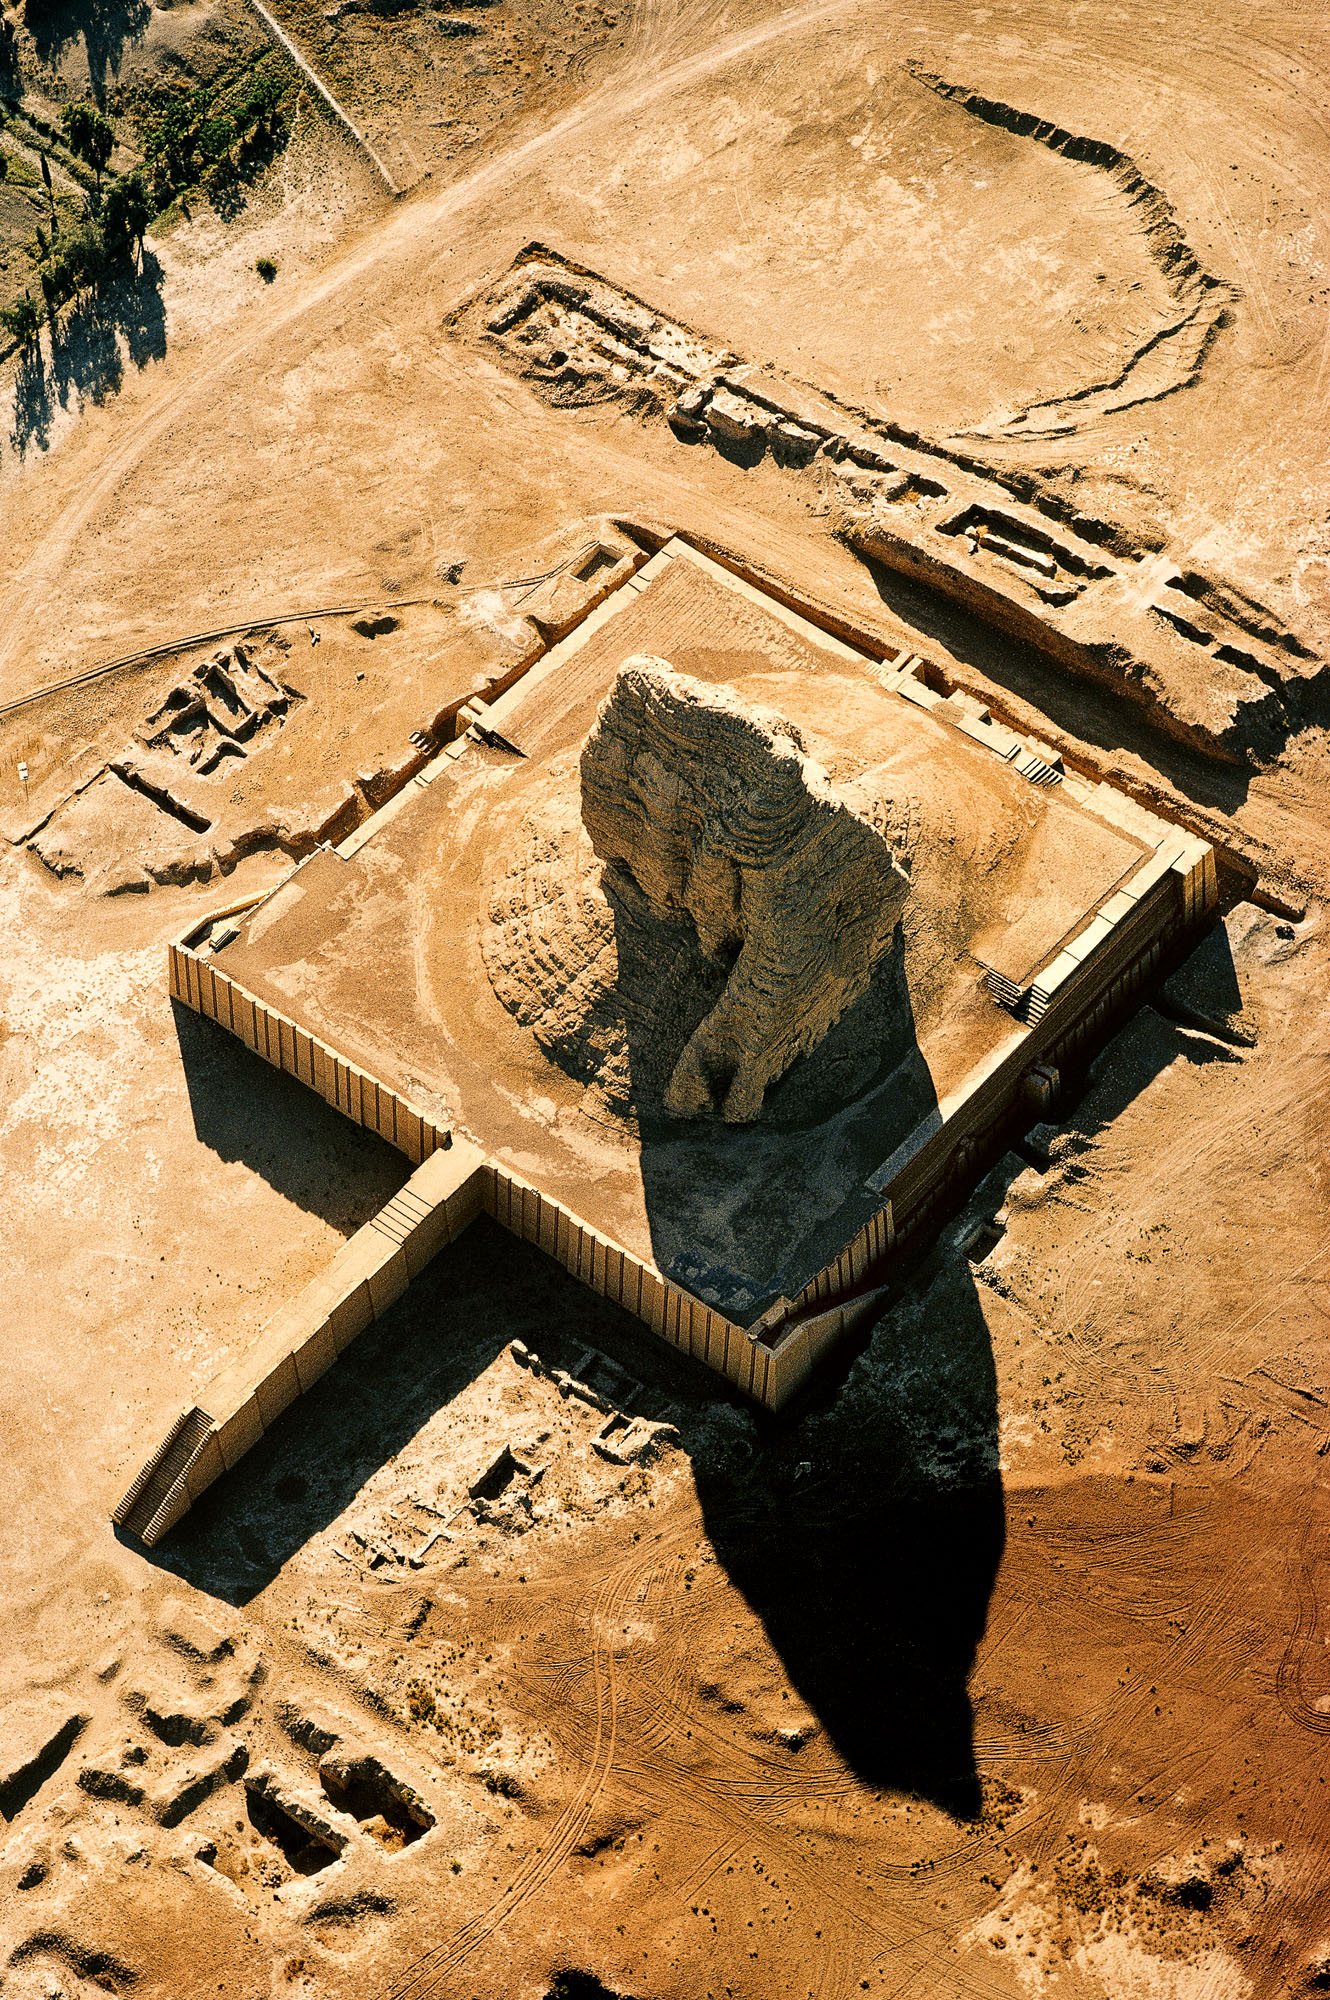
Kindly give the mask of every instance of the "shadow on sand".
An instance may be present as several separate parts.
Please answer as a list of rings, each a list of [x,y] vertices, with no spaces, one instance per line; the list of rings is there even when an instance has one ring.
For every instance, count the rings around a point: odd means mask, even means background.
[[[1090,1141],[1107,1128],[1174,1063],[1180,1060],[1198,1068],[1239,1063],[1244,1059],[1239,1050],[1195,1034],[1151,1006],[1145,1006],[1131,1019],[1091,1066],[1076,1111],[1076,1129],[1081,1142]]]
[[[997,1377],[980,1288],[964,1250],[981,1219],[999,1207],[1018,1158],[1008,1155],[922,1261],[902,1274],[897,1294],[858,1351],[821,1369],[799,1402],[777,1418],[755,1411],[534,1250],[484,1219],[473,1225],[208,1494],[154,1557],[195,1587],[240,1606],[251,1602],[312,1537],[334,1524],[370,1478],[517,1339],[536,1349],[549,1366],[574,1369],[590,1345],[642,1385],[642,1408],[669,1406],[687,1456],[706,1533],[720,1566],[760,1620],[783,1672],[850,1767],[870,1786],[920,1796],[966,1821],[982,1812],[968,1683],[1005,1542],[1005,1507],[999,1468]],[[242,1158],[303,1204],[358,1222],[402,1179],[403,1162],[208,1024],[181,1010],[176,1019],[199,1134],[227,1158]],[[1176,1060],[1225,1061],[1231,1056],[1144,1007],[1093,1064],[1070,1127],[1083,1148]],[[1223,999],[1237,991],[1221,968],[1212,980]],[[428,1578],[402,1570],[398,1587],[415,1591]],[[710,1677],[708,1660],[692,1661],[699,1683]]]
[[[412,1170],[403,1156],[374,1135],[355,1126],[297,1080],[270,1067],[235,1038],[173,1000],[172,1009],[195,1132],[202,1143],[226,1161],[241,1160],[288,1200],[349,1235],[379,1210],[401,1186]]]
[[[996,1377],[990,1341],[974,1280],[965,1258],[954,1252],[916,1276],[920,1285],[884,1316],[832,1402],[793,1421],[766,1423],[750,1458],[715,1464],[695,1458],[694,1470],[708,1535],[726,1572],[760,1619],[793,1684],[849,1766],[868,1784],[922,1796],[962,1819],[974,1818],[982,1807],[967,1686],[1005,1541],[1005,1512],[998,1468]]]
[[[235,1469],[217,1483],[151,1557],[197,1588],[240,1607],[253,1599],[312,1537],[335,1522],[371,1476],[485,1369],[512,1338],[529,1337],[552,1317],[547,1297],[573,1282],[483,1219],[434,1260],[396,1304],[361,1335],[325,1376],[262,1437]],[[503,1268],[506,1311],[496,1309],[493,1271]]]
[[[1004,1541],[1004,1514],[997,1468],[997,1384],[987,1329],[969,1265],[955,1250],[880,1326],[840,1391],[822,1411],[758,1424],[751,1451],[714,1454],[701,1434],[689,1444],[706,1529],[720,1562],[760,1619],[792,1682],[842,1755],[866,1782],[918,1794],[965,1818],[981,1809],[966,1688]],[[750,1127],[664,1117],[662,1043],[634,996],[659,984],[659,924],[644,925],[633,901],[612,895],[635,1107],[641,1128],[641,1169],[654,1257],[662,1271],[705,1293],[742,1322],[780,1296],[793,1297],[866,1221],[878,1202],[866,1179],[937,1108],[936,1092],[918,1044],[899,928],[868,989],[815,1050],[769,1089],[761,1118]],[[698,1020],[716,993],[698,990]]]
[[[54,4],[27,9],[26,24],[42,61],[56,68],[71,45],[81,39],[84,45],[91,91],[97,102],[104,106],[108,80],[118,73],[126,47],[141,40],[152,18],[151,0],[54,0]]]
[[[166,354],[167,339],[162,266],[151,250],[145,249],[140,266],[89,291],[21,357],[16,370],[10,440],[17,453],[48,449],[57,410],[103,403],[120,391],[127,363],[140,370]]]
[[[996,1376],[970,1267],[953,1253],[922,1291],[889,1315],[830,1402],[791,1421],[763,1418],[713,1393],[713,1385],[534,1251],[483,1220],[473,1225],[200,1502],[151,1558],[196,1588],[240,1607],[250,1603],[311,1538],[334,1523],[370,1478],[517,1338],[536,1348],[550,1365],[571,1367],[590,1343],[641,1383],[652,1407],[667,1397],[688,1455],[707,1534],[722,1567],[761,1620],[784,1672],[849,1765],[870,1785],[915,1793],[966,1819],[980,1810],[967,1683],[1004,1542],[1004,1509],[996,1462]],[[379,1572],[380,1586],[419,1590],[429,1575]],[[698,1680],[708,1679],[706,1658],[696,1659]]]

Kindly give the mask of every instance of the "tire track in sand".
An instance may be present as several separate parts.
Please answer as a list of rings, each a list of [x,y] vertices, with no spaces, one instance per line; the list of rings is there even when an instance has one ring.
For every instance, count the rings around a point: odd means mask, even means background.
[[[614,1767],[618,1727],[618,1688],[615,1650],[606,1637],[631,1600],[640,1600],[648,1588],[656,1563],[623,1565],[597,1593],[591,1613],[591,1669],[595,1703],[594,1734],[590,1756],[576,1795],[559,1816],[551,1833],[529,1856],[497,1899],[445,1940],[411,1963],[390,1990],[390,2000],[423,2000],[491,1939],[498,1927],[544,1889],[582,1841]]]

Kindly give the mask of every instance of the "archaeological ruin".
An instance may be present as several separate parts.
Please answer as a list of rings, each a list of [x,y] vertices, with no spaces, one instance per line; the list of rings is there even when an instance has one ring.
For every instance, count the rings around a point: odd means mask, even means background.
[[[908,882],[886,836],[839,797],[807,755],[797,729],[717,688],[675,674],[665,662],[635,657],[622,665],[582,752],[582,820],[595,854],[605,865],[601,888],[615,905],[642,898],[648,924],[691,927],[700,957],[727,972],[718,999],[687,1037],[663,1092],[664,1111],[682,1118],[717,1112],[726,1122],[750,1123],[760,1115],[766,1091],[864,995],[899,922]],[[660,962],[678,968],[681,955],[665,950]]]
[[[1330,1235],[1330,8],[1303,0],[886,6],[832,0],[9,0],[0,7],[0,1089],[4,1647],[0,1685],[0,2000],[1291,2000],[1330,1999]]]
[[[1214,849],[1106,783],[1088,781],[963,692],[939,693],[919,655],[853,643],[675,535],[620,578],[502,694],[461,711],[454,740],[350,837],[312,853],[274,891],[196,923],[170,952],[171,994],[406,1153],[418,1169],[402,1190],[175,1424],[116,1510],[119,1524],[154,1542],[393,1299],[438,1247],[484,1211],[764,1406],[780,1408],[832,1343],[879,1310],[894,1267],[974,1181],[1009,1133],[1036,1118],[1165,959],[1212,918],[1219,899]]]

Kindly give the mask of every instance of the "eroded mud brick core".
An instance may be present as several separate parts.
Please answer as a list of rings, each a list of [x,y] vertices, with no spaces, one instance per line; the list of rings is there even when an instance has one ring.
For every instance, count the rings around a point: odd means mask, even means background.
[[[826,633],[676,538],[589,614],[365,829],[309,860],[250,911],[197,928],[177,951],[172,989],[416,1158],[449,1135],[475,1149],[474,1203],[765,1403],[782,1403],[829,1341],[866,1310],[898,1241],[924,1228],[1054,1073],[1122,1013],[1173,937],[1206,922],[1217,893],[1213,852],[1116,792],[1066,774],[966,697],[941,698],[913,675]]]
[[[748,1122],[759,1113],[767,1087],[822,1038],[865,992],[896,927],[907,884],[883,835],[837,796],[791,724],[761,709],[746,710],[735,695],[676,674],[664,661],[639,656],[622,666],[580,758],[582,813],[593,844],[619,894],[638,892],[659,921],[692,923],[700,951],[727,974],[721,995],[685,1043],[665,1090],[665,1109],[686,1118],[717,1110],[727,1122]]]

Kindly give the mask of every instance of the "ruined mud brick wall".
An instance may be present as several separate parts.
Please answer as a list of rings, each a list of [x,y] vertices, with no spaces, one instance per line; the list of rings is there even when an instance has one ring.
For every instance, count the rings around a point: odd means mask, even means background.
[[[833,397],[745,360],[542,244],[531,244],[509,271],[456,311],[453,324],[501,350],[506,361],[559,408],[612,395],[659,415],[682,440],[708,443],[751,464],[764,455],[791,477],[832,478],[836,533],[864,559],[908,575],[1059,665],[1137,705],[1153,727],[1217,762],[1262,766],[1278,755],[1291,730],[1319,715],[1328,667],[1273,611],[1220,578],[1201,573],[1180,550],[1176,562],[1158,540],[1080,512],[1033,474],[998,473],[958,442],[933,439],[841,404]],[[1213,287],[1203,287],[1202,313],[1223,305]]]

